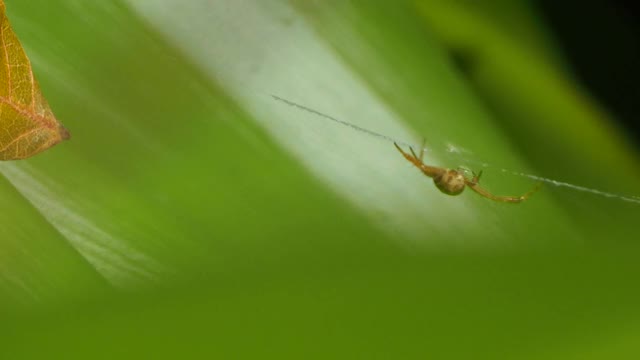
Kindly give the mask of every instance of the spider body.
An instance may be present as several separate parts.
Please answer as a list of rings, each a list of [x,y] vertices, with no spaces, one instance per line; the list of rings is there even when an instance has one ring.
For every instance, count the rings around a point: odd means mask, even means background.
[[[442,192],[448,195],[458,195],[462,193],[467,186],[480,195],[486,198],[496,201],[510,203],[519,203],[527,199],[540,188],[541,184],[540,182],[531,190],[527,193],[521,196],[498,196],[491,193],[478,185],[479,180],[482,172],[476,174],[470,179],[464,176],[463,173],[457,170],[449,169],[427,165],[423,163],[424,149],[423,145],[419,156],[414,152],[413,148],[409,147],[411,154],[407,153],[395,143],[394,144],[398,150],[406,159],[423,172],[423,174],[433,179],[435,186]]]
[[[433,177],[434,183],[439,190],[444,193],[450,195],[458,195],[462,193],[466,186],[465,179],[464,175],[457,171],[452,169],[443,169],[442,173]]]

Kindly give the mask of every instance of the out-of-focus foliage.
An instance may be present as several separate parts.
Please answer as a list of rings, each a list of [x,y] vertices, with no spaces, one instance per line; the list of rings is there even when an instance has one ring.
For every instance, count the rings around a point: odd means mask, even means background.
[[[183,357],[426,358],[588,358],[589,354],[635,354],[640,294],[627,280],[638,275],[634,229],[640,205],[547,185],[529,201],[518,205],[495,203],[469,192],[457,197],[446,197],[397,153],[392,144],[274,101],[269,94],[281,96],[404,142],[428,141],[427,161],[439,166],[485,168],[482,183],[494,193],[515,195],[530,189],[532,181],[500,171],[504,168],[632,196],[639,179],[637,157],[620,140],[597,105],[578,91],[541,20],[527,3],[497,1],[481,8],[471,2],[271,1],[137,1],[7,0],[8,14],[31,59],[42,88],[56,114],[74,134],[74,140],[25,162],[1,164],[4,224],[0,232],[0,300],[2,315],[0,358],[94,358]]]

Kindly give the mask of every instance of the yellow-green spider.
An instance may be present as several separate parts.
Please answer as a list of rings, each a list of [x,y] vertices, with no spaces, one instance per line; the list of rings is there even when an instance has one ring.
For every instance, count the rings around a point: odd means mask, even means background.
[[[436,187],[442,192],[449,195],[458,195],[462,193],[466,186],[467,186],[480,195],[484,197],[495,201],[509,203],[519,203],[527,199],[540,188],[541,183],[536,184],[534,188],[522,196],[497,196],[482,188],[478,184],[482,171],[475,175],[470,179],[464,176],[462,171],[432,166],[428,165],[423,162],[424,150],[424,146],[421,147],[420,156],[417,156],[412,147],[409,147],[411,154],[407,153],[395,143],[394,144],[398,151],[410,162],[423,172],[423,174],[433,179]]]

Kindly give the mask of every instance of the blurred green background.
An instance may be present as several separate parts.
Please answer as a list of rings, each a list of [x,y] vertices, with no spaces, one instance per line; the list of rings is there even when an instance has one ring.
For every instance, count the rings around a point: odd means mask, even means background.
[[[635,358],[639,355],[640,293],[632,280],[639,275],[637,221],[640,217],[640,164],[636,150],[608,112],[581,87],[553,34],[532,3],[525,1],[275,1],[147,1],[6,0],[8,15],[31,60],[44,93],[57,116],[73,135],[72,140],[30,160],[0,164],[3,225],[0,230],[0,359],[61,358],[363,358],[568,359]],[[271,93],[409,144],[427,140],[426,161],[434,165],[484,170],[482,185],[497,194],[518,195],[529,190],[535,181],[514,173],[526,173],[622,196],[611,198],[548,183],[528,201],[517,205],[496,203],[468,191],[457,197],[445,196],[399,155],[391,143],[273,100]]]

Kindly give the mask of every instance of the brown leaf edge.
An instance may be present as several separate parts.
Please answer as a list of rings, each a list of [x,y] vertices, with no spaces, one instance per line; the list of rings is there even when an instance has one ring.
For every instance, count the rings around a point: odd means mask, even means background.
[[[34,76],[30,61],[12,29],[6,14],[6,9],[4,1],[0,0],[0,70],[0,78],[4,80],[4,84],[0,83],[0,160],[14,160],[27,158],[46,150],[62,141],[70,138],[70,133],[57,121],[44,97]],[[23,77],[17,80],[11,75],[14,71]]]

